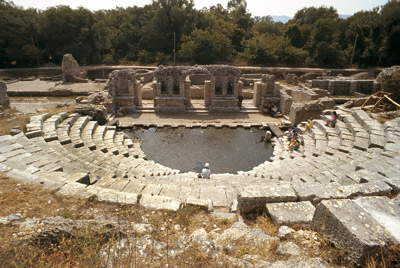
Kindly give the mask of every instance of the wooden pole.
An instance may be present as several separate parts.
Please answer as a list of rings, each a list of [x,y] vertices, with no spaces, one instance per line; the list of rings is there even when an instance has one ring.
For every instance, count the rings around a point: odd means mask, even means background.
[[[355,52],[356,44],[358,36],[358,34],[356,34],[355,40],[353,48],[351,60],[350,65],[350,69],[352,65]]]
[[[174,66],[176,66],[176,34],[174,31]]]

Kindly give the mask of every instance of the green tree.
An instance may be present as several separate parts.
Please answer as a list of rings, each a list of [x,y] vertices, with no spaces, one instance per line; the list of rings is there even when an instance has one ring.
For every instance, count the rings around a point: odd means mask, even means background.
[[[258,35],[245,42],[245,48],[244,52],[246,56],[249,63],[252,64],[268,66],[286,65],[291,66],[302,66],[304,63],[307,56],[307,53],[301,49],[295,47],[291,45],[289,40],[285,37],[266,33],[268,34]]]
[[[171,54],[174,47],[174,32],[175,36],[177,51],[180,46],[181,36],[190,34],[193,30],[196,23],[197,12],[194,8],[194,4],[193,0],[158,0],[152,2],[152,8],[153,16],[143,27],[141,31],[141,37],[139,45],[141,48],[151,52],[155,55],[158,52],[166,54]]]
[[[296,24],[289,24],[285,32],[285,36],[289,39],[292,46],[299,48],[303,46],[303,36],[300,27]]]
[[[379,53],[377,49],[381,46],[381,38],[377,38],[377,35],[380,31],[380,15],[377,8],[371,11],[362,11],[355,14],[344,21],[343,30],[343,35],[340,39],[341,45],[349,55],[352,55],[355,44],[353,63],[363,67],[374,66],[379,62]]]
[[[205,30],[197,29],[187,36],[183,36],[182,41],[182,45],[178,55],[185,60],[193,61],[198,64],[206,64],[215,63],[219,61],[225,61],[229,60],[233,53],[230,39],[224,35],[219,32],[214,33],[209,30]]]
[[[382,46],[380,50],[382,53],[382,64],[388,66],[398,64],[400,64],[400,4],[400,0],[391,0],[383,6],[382,5],[381,14],[382,30],[381,34],[382,40]]]
[[[272,21],[272,17],[271,20],[263,20],[255,22],[252,29],[256,34],[262,34],[267,33],[274,34],[279,36],[283,34],[283,24],[279,22],[276,23]]]
[[[75,10],[72,9],[68,6],[59,6],[48,8],[47,10],[40,14],[40,33],[47,57],[52,58],[56,63],[60,63],[64,54],[67,53],[72,53],[76,60],[81,63],[87,63],[92,61],[94,53],[94,45],[92,32],[91,30],[94,23],[93,13],[86,9],[81,7]]]
[[[246,0],[229,0],[227,4],[227,8],[230,20],[233,25],[234,29],[233,35],[231,38],[234,49],[239,52],[243,51],[242,46],[242,40],[250,38],[250,30],[254,23],[253,18],[252,20],[251,15],[247,10],[247,4]]]
[[[0,8],[0,67],[25,66],[36,65],[40,63],[42,56],[42,50],[38,47],[37,22],[37,11],[33,9],[24,10],[16,6],[12,2],[0,1]]]

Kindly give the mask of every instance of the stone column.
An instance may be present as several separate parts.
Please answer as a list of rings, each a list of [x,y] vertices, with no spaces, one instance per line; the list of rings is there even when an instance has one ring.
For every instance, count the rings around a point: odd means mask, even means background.
[[[189,107],[191,104],[191,90],[190,92],[191,85],[191,81],[187,81],[187,79],[184,83],[185,105],[187,107]]]
[[[243,87],[243,82],[241,81],[237,81],[234,85],[234,97],[236,97],[236,98],[242,93]]]
[[[134,94],[135,100],[134,98],[135,104],[137,107],[141,107],[142,105],[142,91],[141,84],[137,82],[136,84],[135,82],[134,89]]]
[[[134,88],[136,83],[135,82],[137,81],[133,81],[129,80],[127,81],[128,87],[128,93],[130,96],[134,96],[135,94],[135,88]]]
[[[260,106],[261,98],[261,94],[263,86],[263,83],[261,82],[255,82],[254,85],[253,101],[253,105],[256,107],[258,107]]]
[[[159,83],[156,81],[154,81],[152,85],[153,85],[153,95],[154,107],[157,107],[157,102],[156,98],[158,97],[158,93],[159,89],[158,90],[159,86]]]
[[[203,84],[205,84],[204,91],[204,101],[205,107],[210,107],[211,105],[211,88],[212,88],[211,86],[212,82],[208,80]]]

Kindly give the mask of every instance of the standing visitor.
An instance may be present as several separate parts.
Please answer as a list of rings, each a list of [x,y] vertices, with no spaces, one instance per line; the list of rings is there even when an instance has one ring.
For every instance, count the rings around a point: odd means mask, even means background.
[[[240,94],[239,93],[238,100],[238,105],[241,110],[241,108],[244,97]]]

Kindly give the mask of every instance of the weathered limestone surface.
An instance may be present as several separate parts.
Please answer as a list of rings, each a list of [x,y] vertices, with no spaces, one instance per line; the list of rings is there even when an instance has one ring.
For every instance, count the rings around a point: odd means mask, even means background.
[[[80,70],[79,65],[75,59],[73,58],[72,54],[66,54],[63,56],[62,67],[62,79],[63,83],[85,82],[89,82],[86,78],[86,72]]]
[[[217,243],[222,245],[224,244],[228,244],[239,241],[246,241],[246,243],[265,244],[265,247],[268,248],[272,241],[277,241],[277,238],[269,236],[260,229],[252,229],[248,227],[245,223],[241,222],[236,222],[228,229],[223,232],[216,240]]]
[[[142,195],[140,200],[140,204],[144,207],[151,209],[160,210],[164,209],[168,210],[175,211],[179,210],[182,206],[182,202],[178,199],[169,197],[160,196]]]
[[[301,122],[306,121],[310,118],[312,117],[317,119],[324,109],[323,105],[318,101],[313,101],[305,104],[303,103],[293,103],[290,110],[289,120],[294,124],[298,124]]]
[[[295,192],[289,182],[270,182],[262,187],[248,186],[239,192],[238,197],[238,208],[241,213],[245,213],[255,209],[260,210],[258,209],[264,210],[267,203],[290,202],[296,201],[297,197]]]
[[[297,224],[304,225],[310,225],[315,211],[315,207],[308,200],[303,202],[297,202],[275,203],[270,203],[266,205],[267,211],[273,222],[278,225],[285,225],[292,226]]]
[[[10,107],[10,102],[7,93],[7,87],[5,83],[0,82],[0,111],[4,109],[9,109]]]
[[[348,256],[351,261],[358,263],[365,258],[368,254],[380,249],[380,247],[391,243],[399,243],[399,232],[398,225],[400,218],[400,208],[394,204],[391,200],[386,197],[370,197],[368,198],[361,198],[355,201],[346,199],[344,200],[330,200],[322,201],[317,207],[313,218],[312,227],[323,235],[325,239],[335,244],[337,247],[348,250]]]
[[[298,85],[299,80],[297,76],[296,75],[292,73],[288,73],[285,78],[285,81],[290,84],[294,85]]]
[[[381,88],[383,91],[397,93],[400,91],[400,66],[394,66],[385,69],[377,76],[376,80],[381,84]]]

